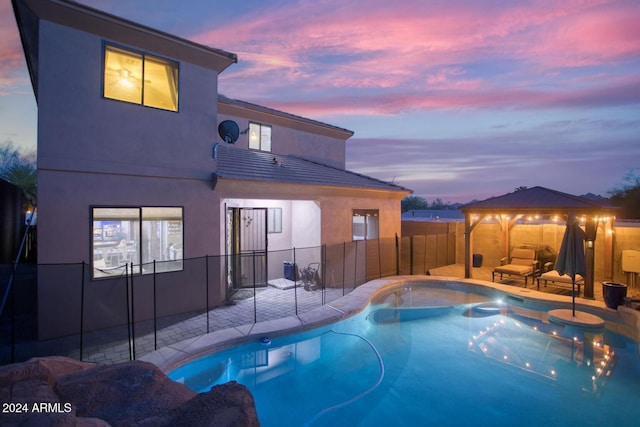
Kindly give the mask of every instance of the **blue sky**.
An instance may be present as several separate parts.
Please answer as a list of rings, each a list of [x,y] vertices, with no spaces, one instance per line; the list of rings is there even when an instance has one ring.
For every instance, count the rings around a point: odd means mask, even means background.
[[[522,1],[432,0],[367,1],[309,0],[244,1],[186,0],[81,0],[77,2],[213,47],[236,53],[240,61],[221,74],[219,88],[221,94],[344,127],[356,133],[347,143],[347,169],[410,187],[416,196],[450,202],[463,202],[504,194],[520,186],[542,186],[578,195],[590,192],[603,195],[622,184],[623,175],[640,168],[640,3],[636,0],[534,0]],[[9,0],[0,0],[0,143],[9,142],[25,149],[36,148],[36,108]]]

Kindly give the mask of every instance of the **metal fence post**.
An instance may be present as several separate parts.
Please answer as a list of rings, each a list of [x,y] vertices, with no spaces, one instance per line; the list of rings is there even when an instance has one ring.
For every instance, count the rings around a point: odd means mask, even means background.
[[[205,255],[205,272],[206,304],[205,310],[206,320],[206,330],[208,334],[210,332],[209,311],[209,270],[208,255],[209,254]]]
[[[156,265],[156,261],[154,258],[153,263],[153,311],[154,345],[154,349],[157,350],[157,305],[156,272],[157,274]]]
[[[322,244],[322,254],[321,258],[322,264],[322,276],[321,280],[322,292],[322,305],[325,305],[326,301],[326,288],[325,284],[326,280],[326,273],[327,269],[326,262],[326,244]]]
[[[254,313],[254,323],[257,323],[257,300],[256,279],[256,255],[255,250],[252,251],[253,279],[253,291]]]
[[[296,255],[296,251],[294,246],[293,251],[293,265],[294,293],[294,307],[296,317],[298,314],[297,290],[297,270]]]
[[[345,294],[345,287],[346,267],[346,243],[347,242],[343,241],[343,247],[342,268],[342,296],[346,295]]]
[[[125,266],[125,286],[126,302],[127,324],[128,339],[129,353],[130,360],[133,360],[132,355],[131,337],[130,318],[129,292],[129,280],[128,278],[129,274],[128,270],[129,266],[128,262]]]
[[[130,273],[131,289],[131,324],[132,346],[132,353],[133,357],[132,361],[136,359],[135,340],[136,339],[135,334],[135,315],[134,292],[134,282],[133,265],[132,261],[130,270],[131,274]]]
[[[84,317],[84,303],[85,281],[84,279],[85,275],[85,263],[83,260],[82,265],[81,291],[80,312],[80,346],[79,350],[80,352],[80,356],[79,360],[83,362],[83,339],[84,321],[83,323]]]

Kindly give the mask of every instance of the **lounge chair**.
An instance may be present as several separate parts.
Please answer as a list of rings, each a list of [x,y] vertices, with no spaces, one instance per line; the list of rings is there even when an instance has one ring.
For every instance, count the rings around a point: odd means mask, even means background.
[[[502,258],[500,266],[495,267],[492,273],[492,281],[495,281],[496,272],[500,274],[500,280],[502,280],[504,274],[511,276],[517,276],[524,277],[526,288],[528,277],[534,277],[536,273],[537,269],[536,251],[534,249],[524,248],[514,248],[511,253],[510,263],[506,264],[506,258]]]
[[[552,285],[559,284],[565,284],[572,285],[572,280],[570,276],[566,274],[560,275],[558,271],[554,270],[550,270],[543,273],[537,280],[537,284],[538,290],[540,287],[540,280],[544,281],[544,286],[546,287],[548,282],[552,282]],[[584,280],[582,276],[577,273],[575,279],[575,283],[577,286],[577,294],[580,294],[580,287],[584,284]]]

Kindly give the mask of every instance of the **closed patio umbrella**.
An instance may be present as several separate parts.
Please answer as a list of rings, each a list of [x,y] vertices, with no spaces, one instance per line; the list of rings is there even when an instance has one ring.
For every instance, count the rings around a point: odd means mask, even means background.
[[[571,213],[568,216],[565,232],[559,253],[555,265],[555,269],[561,275],[568,274],[572,280],[572,313],[575,318],[575,280],[576,274],[585,275],[586,269],[584,243],[585,237],[585,233],[580,227],[575,214]]]

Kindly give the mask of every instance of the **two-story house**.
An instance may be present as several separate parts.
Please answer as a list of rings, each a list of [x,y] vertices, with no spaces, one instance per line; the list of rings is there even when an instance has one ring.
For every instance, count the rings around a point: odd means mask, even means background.
[[[286,251],[281,257],[269,256],[273,251],[400,235],[400,201],[410,190],[345,170],[345,142],[354,133],[338,127],[226,97],[218,94],[218,75],[237,61],[235,54],[202,45],[66,0],[12,0],[38,108],[38,265],[39,337],[46,338],[75,333],[83,297],[102,303],[83,310],[84,329],[96,329],[123,323],[125,303],[124,278],[134,274],[141,319],[150,317],[150,276],[158,277],[158,293],[175,303],[161,315],[186,312],[201,306],[203,291],[189,285],[202,279],[207,268],[209,307],[223,303],[230,289],[242,286],[247,277],[259,276],[261,284],[282,275]],[[222,140],[217,128],[225,119],[238,124],[238,140]],[[219,254],[217,262],[205,266],[196,259]],[[251,251],[254,261],[245,264],[237,254]],[[64,265],[83,264],[82,272]],[[83,291],[77,286],[81,275]],[[255,253],[261,258],[256,268]]]

